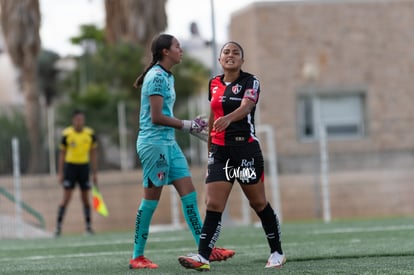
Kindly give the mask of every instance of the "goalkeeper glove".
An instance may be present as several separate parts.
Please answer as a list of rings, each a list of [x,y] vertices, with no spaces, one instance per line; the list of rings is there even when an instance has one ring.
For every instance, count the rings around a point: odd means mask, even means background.
[[[182,130],[188,132],[192,132],[199,133],[203,131],[207,126],[207,122],[203,119],[199,117],[198,117],[193,120],[182,120]]]

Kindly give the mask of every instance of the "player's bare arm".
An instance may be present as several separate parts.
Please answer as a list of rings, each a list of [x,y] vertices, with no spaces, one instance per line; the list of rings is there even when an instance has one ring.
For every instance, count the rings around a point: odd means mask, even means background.
[[[176,129],[181,129],[182,127],[182,121],[176,118],[167,116],[163,114],[162,115],[163,97],[158,95],[152,95],[154,96],[150,96],[151,114],[151,119],[152,123],[159,125],[167,126],[172,127]]]
[[[247,116],[252,110],[256,104],[252,101],[250,99],[244,98],[241,103],[240,107],[237,108],[237,109],[225,116],[221,117],[214,121],[213,126],[216,131],[221,132],[219,131],[224,131],[230,124],[232,122],[240,120]]]

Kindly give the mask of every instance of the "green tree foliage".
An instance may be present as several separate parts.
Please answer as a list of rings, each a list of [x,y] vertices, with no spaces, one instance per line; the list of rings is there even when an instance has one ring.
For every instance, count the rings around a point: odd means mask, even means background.
[[[126,100],[131,100],[135,102],[139,102],[139,92],[131,86],[138,74],[144,70],[144,67],[142,61],[144,54],[142,47],[124,43],[119,43],[113,46],[107,46],[103,47],[94,55],[90,58],[91,66],[94,70],[94,77],[91,81],[103,84],[115,91],[122,94],[127,97]]]
[[[173,71],[175,78],[175,88],[177,95],[177,108],[182,104],[187,102],[188,97],[197,93],[207,91],[208,78],[210,73],[208,69],[198,61],[185,55],[182,61],[179,65],[173,67]]]
[[[99,29],[94,25],[88,24],[84,24],[80,26],[80,34],[77,36],[70,39],[71,43],[75,45],[82,45],[83,42],[88,40],[92,40],[93,41],[99,45],[104,45],[105,43],[105,35],[103,30]]]
[[[21,172],[26,172],[28,168],[28,160],[24,152],[29,152],[29,141],[25,122],[24,117],[21,110],[15,109],[11,109],[6,112],[2,112],[0,116],[0,128],[2,129],[0,132],[0,143],[5,145],[0,153],[0,174],[4,175],[13,173],[12,161],[12,152],[11,141],[13,137],[17,137],[19,141]]]
[[[83,63],[85,56],[78,57],[78,68],[65,77],[60,85],[61,89],[66,90],[67,99],[61,104],[58,124],[62,126],[67,124],[71,111],[76,108],[80,108],[85,111],[88,119],[88,124],[92,125],[98,133],[110,135],[114,142],[117,143],[117,104],[121,101],[125,101],[127,112],[127,125],[128,129],[133,129],[131,135],[131,139],[135,138],[138,125],[137,114],[139,110],[140,91],[133,88],[132,85],[138,73],[144,69],[141,61],[143,57],[143,52],[141,48],[137,46],[119,43],[113,46],[106,45],[99,47],[96,52],[87,56],[87,68],[89,72],[85,72],[85,67]],[[82,83],[82,74],[86,74],[89,76],[86,83]],[[75,85],[70,85],[70,83],[75,83]]]
[[[123,99],[121,97],[114,94],[104,85],[93,83],[91,83],[84,89],[82,93],[71,93],[70,99],[64,104],[60,104],[60,114],[57,122],[62,126],[67,126],[70,122],[71,113],[72,113],[74,109],[79,109],[85,112],[87,124],[92,126],[97,131],[102,134],[106,134],[110,135],[115,132],[117,121],[117,105],[118,101]]]
[[[146,66],[143,62],[147,53],[142,46],[124,42],[108,45],[103,39],[103,31],[93,26],[81,26],[81,35],[72,39],[73,43],[82,45],[82,41],[87,40],[89,44],[94,43],[93,51],[85,51],[83,55],[76,58],[78,66],[62,80],[59,87],[67,98],[58,109],[58,124],[63,127],[68,123],[71,111],[76,108],[80,108],[85,111],[88,123],[101,135],[109,136],[114,144],[118,144],[117,106],[118,102],[125,101],[127,113],[128,144],[134,144],[137,135],[140,100],[141,93],[139,89],[134,89],[132,85],[137,76],[143,72]],[[176,109],[181,104],[185,105],[190,96],[199,92],[203,88],[207,86],[209,72],[200,62],[185,56],[181,65],[174,66],[175,86],[177,97]],[[185,116],[178,116],[184,118]]]

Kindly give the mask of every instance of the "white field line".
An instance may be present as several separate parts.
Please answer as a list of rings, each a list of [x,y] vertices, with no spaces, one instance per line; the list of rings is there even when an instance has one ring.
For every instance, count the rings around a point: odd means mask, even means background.
[[[357,233],[372,232],[393,231],[401,231],[412,230],[414,229],[414,225],[392,225],[390,226],[385,226],[363,227],[350,227],[338,228],[326,229],[314,230],[310,232],[313,234],[336,234]]]
[[[117,252],[105,252],[85,253],[66,254],[64,255],[53,255],[33,256],[24,257],[2,258],[1,257],[0,262],[14,261],[19,260],[17,261],[26,260],[35,260],[33,261],[40,260],[54,259],[61,258],[70,258],[87,257],[108,256],[112,255],[116,255],[131,254],[131,251],[119,251]]]
[[[62,258],[68,258],[91,257],[111,256],[116,255],[132,255],[132,248],[127,251],[107,251],[88,253],[76,253],[60,255],[52,255],[54,254],[48,255],[38,256],[16,257],[4,258],[0,258],[0,262],[17,261],[28,261],[32,260],[34,261],[38,260],[42,260]],[[183,252],[183,253],[196,250],[196,246],[192,247],[182,247],[178,249],[177,248],[167,249],[163,249],[162,252],[163,253]],[[132,241],[131,244],[132,247]]]
[[[131,239],[111,240],[94,240],[96,241],[89,240],[67,243],[62,243],[58,245],[50,244],[52,245],[42,245],[44,246],[32,245],[23,247],[19,246],[16,247],[12,246],[1,246],[0,251],[4,250],[8,251],[13,250],[26,250],[29,248],[33,247],[37,249],[60,248],[67,248],[82,247],[99,246],[110,245],[129,244],[133,245],[133,237]],[[188,237],[162,237],[164,238],[156,237],[150,238],[149,242],[172,242],[186,240]],[[92,238],[94,237],[89,237]]]
[[[311,231],[311,234],[342,234],[349,233],[370,232],[393,231],[414,230],[414,225],[396,225],[394,226],[379,226],[363,228],[359,227],[334,228],[330,229],[316,230]],[[126,255],[131,254],[131,250],[126,251],[119,251],[115,252],[111,251],[88,253],[75,253],[63,255],[54,255],[34,256],[24,257],[2,258],[1,257],[0,262],[28,260],[40,260],[62,258],[89,257],[93,257],[115,255]],[[93,242],[89,240],[86,244],[82,243],[62,244],[62,247],[79,247],[103,245],[120,244],[124,244],[131,243],[132,246],[133,239],[129,240],[97,241]],[[151,241],[156,241],[171,242],[185,239],[185,237],[168,237],[166,238],[152,238]],[[171,252],[195,250],[195,247],[184,247],[176,249],[178,248],[171,249]],[[37,247],[35,248],[51,248],[51,246]],[[295,243],[287,243],[284,245],[295,245]],[[163,253],[169,251],[164,249],[163,249]],[[4,249],[10,250],[10,248],[4,247]],[[59,247],[61,246],[53,246],[53,248]],[[261,246],[266,247],[266,245],[258,245]],[[26,247],[21,249],[27,249]]]

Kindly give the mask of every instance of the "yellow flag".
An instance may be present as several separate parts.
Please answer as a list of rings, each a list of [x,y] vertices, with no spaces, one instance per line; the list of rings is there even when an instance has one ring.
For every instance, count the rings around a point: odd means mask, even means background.
[[[103,199],[102,195],[96,186],[94,185],[92,188],[92,195],[93,203],[93,207],[97,212],[98,213],[105,217],[107,217],[109,214],[107,208]]]

